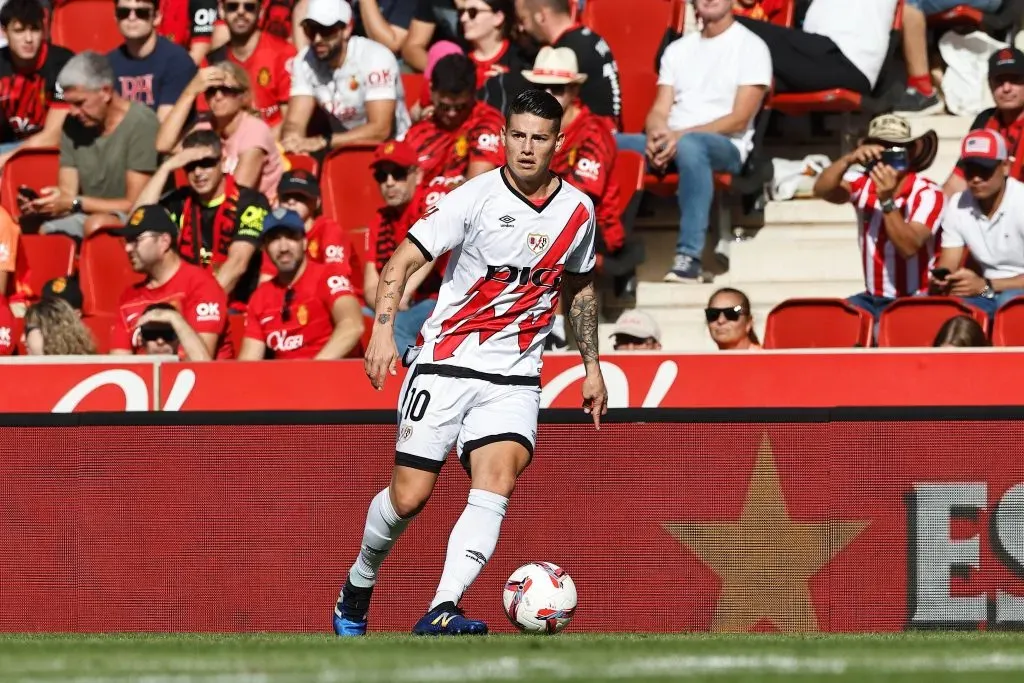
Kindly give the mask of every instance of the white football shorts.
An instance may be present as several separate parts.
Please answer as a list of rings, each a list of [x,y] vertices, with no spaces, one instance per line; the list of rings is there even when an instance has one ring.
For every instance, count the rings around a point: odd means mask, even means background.
[[[395,464],[436,473],[440,471],[449,452],[456,444],[459,459],[466,471],[470,472],[469,454],[477,448],[496,442],[511,441],[521,444],[533,455],[536,438],[540,399],[539,379],[486,374],[456,366],[414,363],[407,374],[399,398]]]

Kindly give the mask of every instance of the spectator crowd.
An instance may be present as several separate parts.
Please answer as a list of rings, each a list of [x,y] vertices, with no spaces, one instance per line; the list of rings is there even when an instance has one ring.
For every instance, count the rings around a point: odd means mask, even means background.
[[[960,298],[990,315],[1024,290],[1023,185],[1024,55],[1011,45],[991,55],[988,77],[995,108],[980,113],[964,141],[956,170],[942,187],[921,175],[934,162],[939,142],[934,131],[914,136],[908,118],[943,110],[929,64],[927,18],[964,3],[989,13],[1001,11],[1001,0],[861,0],[691,0],[697,25],[684,33],[673,23],[648,70],[655,85],[648,102],[623,99],[631,91],[609,43],[580,20],[587,10],[575,0],[253,0],[111,0],[120,45],[74,52],[49,40],[54,18],[70,0],[5,0],[0,15],[6,46],[0,49],[0,173],[13,194],[0,209],[0,330],[21,318],[27,353],[172,353],[189,360],[359,357],[383,267],[414,221],[453,188],[502,164],[504,111],[511,98],[529,87],[547,90],[563,105],[562,140],[553,169],[593,198],[598,214],[598,269],[609,292],[630,301],[644,250],[634,230],[637,200],[616,167],[631,154],[643,173],[674,190],[680,211],[675,252],[664,281],[684,284],[704,281],[702,259],[717,183],[752,172],[771,97],[839,89],[862,96],[864,110],[878,110],[861,142],[818,176],[813,193],[829,202],[853,204],[863,256],[865,289],[848,300],[876,317],[897,298],[939,293]],[[69,271],[34,291],[25,237],[63,235],[83,251],[91,240],[122,239],[125,265],[133,274],[99,324],[92,324],[90,284]],[[729,288],[717,290],[705,309],[710,336],[722,350],[760,349],[746,294]],[[432,309],[446,264],[442,259],[411,276],[394,327],[399,348],[412,344]],[[374,210],[361,213],[328,194],[325,168],[353,149],[372,149],[360,166],[345,165],[344,184],[373,189]],[[661,349],[661,332],[649,313],[630,309],[616,323],[616,350]],[[33,150],[59,150],[56,176],[46,182],[17,164]],[[557,315],[549,349],[566,347],[564,319]],[[647,111],[642,130],[627,129],[626,109]],[[9,336],[0,353],[20,345]]]

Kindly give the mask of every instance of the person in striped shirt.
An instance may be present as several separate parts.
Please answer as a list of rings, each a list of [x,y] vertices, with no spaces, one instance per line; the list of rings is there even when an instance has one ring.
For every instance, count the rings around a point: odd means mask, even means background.
[[[927,293],[929,282],[929,269],[934,266],[939,236],[941,218],[946,206],[946,198],[940,186],[919,174],[931,165],[937,152],[938,140],[934,130],[914,138],[908,119],[892,114],[882,114],[870,122],[867,136],[859,147],[837,160],[820,175],[814,186],[814,195],[836,204],[852,203],[856,211],[859,242],[865,279],[865,290],[850,297],[848,302],[878,317],[883,309],[896,298]]]

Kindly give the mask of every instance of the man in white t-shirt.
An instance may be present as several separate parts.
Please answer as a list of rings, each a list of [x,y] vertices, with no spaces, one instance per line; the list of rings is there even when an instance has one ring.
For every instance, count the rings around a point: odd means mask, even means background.
[[[352,7],[344,0],[310,0],[302,28],[310,43],[294,60],[290,98],[282,135],[282,145],[288,153],[315,153],[355,142],[380,142],[395,136],[401,137],[409,127],[410,119],[405,103],[398,63],[393,53],[385,46],[360,36],[352,36]],[[329,129],[321,135],[310,136],[309,128],[318,107],[328,115]]]
[[[813,0],[805,15],[802,30],[782,27],[763,21],[740,18],[740,22],[763,39],[770,49],[774,67],[775,91],[781,93],[799,93],[841,88],[869,95],[875,88],[888,53],[889,41],[898,0]]]
[[[942,219],[941,254],[931,276],[932,289],[937,293],[956,296],[992,315],[1008,300],[1024,294],[1024,184],[1009,176],[1008,146],[1002,135],[995,130],[983,129],[970,132],[963,140],[959,165],[967,184],[967,190],[953,195]],[[982,270],[981,274],[962,266],[965,247]]]
[[[640,152],[646,156],[650,168],[656,172],[677,171],[679,176],[677,195],[681,217],[674,262],[664,279],[671,282],[699,282],[701,274],[701,261],[714,191],[713,172],[739,173],[752,148],[754,135],[753,122],[772,80],[772,58],[765,43],[733,18],[731,0],[695,0],[695,10],[703,22],[703,30],[684,36],[667,47],[661,61],[656,99],[646,119],[646,134],[617,135],[618,148]]]

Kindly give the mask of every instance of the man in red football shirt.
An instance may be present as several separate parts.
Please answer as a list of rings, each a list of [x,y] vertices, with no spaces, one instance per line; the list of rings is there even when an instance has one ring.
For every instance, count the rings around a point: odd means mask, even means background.
[[[370,167],[384,202],[367,229],[363,283],[365,305],[363,312],[373,317],[380,273],[410,228],[424,214],[424,193],[417,187],[421,178],[415,151],[406,142],[390,141],[378,146]],[[424,322],[433,311],[447,260],[446,255],[436,264],[432,261],[410,276],[395,317],[394,331],[397,348],[401,351],[414,344]]]
[[[420,183],[425,192],[425,208],[431,207],[446,194],[466,181],[504,163],[500,134],[504,124],[504,117],[497,109],[476,100],[476,69],[471,60],[462,54],[450,54],[439,60],[431,72],[431,102],[433,111],[430,117],[421,120],[410,128],[404,139],[417,155],[420,172]]]
[[[204,345],[205,357],[191,360],[222,359],[234,357],[234,350],[226,331],[228,310],[227,295],[210,272],[198,266],[183,261],[176,251],[178,226],[164,208],[158,205],[146,205],[134,210],[126,226],[113,232],[126,240],[126,250],[133,270],[146,275],[146,279],[127,288],[120,298],[118,318],[115,322],[111,340],[111,355],[131,355],[142,343],[139,324],[148,308],[155,303],[168,303],[181,313],[189,328],[198,334]]]
[[[278,186],[278,206],[293,211],[298,214],[306,225],[307,255],[313,261],[338,267],[343,273],[350,272],[358,290],[362,278],[362,260],[360,252],[353,243],[351,238],[335,220],[321,214],[321,192],[316,176],[304,170],[295,170],[284,174]],[[277,272],[267,258],[264,263],[268,265],[270,275]]]
[[[306,259],[306,234],[304,222],[297,213],[279,207],[265,218],[263,240],[266,253],[277,269],[277,275],[257,288],[249,302],[245,324],[245,335],[239,360],[259,360],[264,358],[267,350],[272,350],[274,359],[307,359],[328,360],[339,359],[359,351],[364,325],[357,293],[349,279],[335,268]]]
[[[260,29],[260,16],[268,10],[261,10],[258,0],[231,0],[222,4],[230,38],[227,44],[212,51],[207,59],[210,64],[228,60],[239,65],[248,73],[252,86],[252,105],[259,115],[277,134],[284,119],[291,88],[291,63],[296,54],[296,48],[284,39]]]

